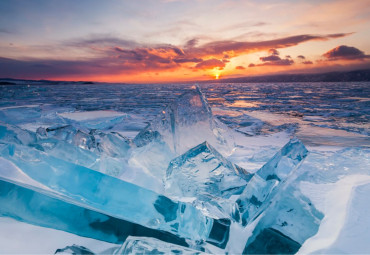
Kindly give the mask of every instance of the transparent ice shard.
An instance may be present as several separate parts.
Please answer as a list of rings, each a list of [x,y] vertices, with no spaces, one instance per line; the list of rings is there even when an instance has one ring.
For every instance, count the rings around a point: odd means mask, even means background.
[[[151,228],[170,232],[185,238],[196,240],[208,240],[215,243],[219,241],[225,243],[228,237],[228,227],[221,235],[217,236],[213,233],[220,227],[219,221],[205,216],[198,210],[189,204],[175,201],[146,189],[103,174],[81,166],[70,163],[24,146],[14,144],[1,147],[0,156],[6,159],[10,164],[0,164],[0,179],[27,187],[59,199],[115,217]],[[13,166],[10,171],[9,165]]]
[[[152,185],[161,186],[155,189],[158,192],[163,192],[163,180],[166,174],[166,170],[170,161],[175,157],[174,153],[171,151],[167,144],[162,141],[152,141],[152,142],[142,147],[133,148],[129,154],[128,165],[133,168],[138,169],[142,172],[141,179],[147,183],[142,182],[140,186],[145,185],[150,187]]]
[[[107,111],[99,110],[101,111],[96,111],[74,112],[70,112],[60,113],[59,115],[66,119],[66,123],[67,122],[73,125],[78,125],[90,129],[108,130],[117,124],[128,118],[127,114],[121,112],[111,111],[105,110]]]
[[[197,197],[204,196],[225,198],[229,198],[233,195],[239,194],[242,192],[252,175],[247,172],[243,169],[232,163],[227,160],[219,153],[207,142],[204,142],[191,149],[182,155],[172,160],[167,168],[165,184],[166,193],[172,196],[183,197]]]
[[[318,211],[312,204],[309,199],[301,194],[296,188],[296,181],[294,181],[286,188],[280,191],[276,196],[273,203],[262,214],[262,215],[253,231],[253,235],[248,240],[243,253],[249,253],[268,254],[275,253],[291,254],[296,253],[302,244],[309,238],[317,233],[323,214]]]
[[[158,239],[180,245],[188,246],[184,239],[170,233],[149,228],[99,212],[67,202],[51,196],[45,195],[41,188],[39,193],[34,190],[35,186],[34,184],[31,189],[12,183],[0,180],[0,217],[10,217],[20,221],[39,226],[61,230],[81,236],[87,237],[111,243],[122,244],[127,237],[131,235],[154,237]],[[13,167],[8,165],[9,168]]]
[[[181,246],[170,243],[164,242],[154,238],[142,237],[135,237],[129,236],[120,248],[113,253],[114,255],[133,254],[205,254],[205,253],[195,250]]]
[[[234,215],[235,220],[240,220],[244,226],[254,219],[269,205],[269,201],[273,198],[281,183],[285,181],[290,174],[297,168],[307,155],[308,152],[304,145],[297,139],[292,139],[289,143],[284,146],[280,151],[259,170],[253,176],[237,201],[238,209]]]
[[[117,157],[126,157],[129,149],[130,149],[131,145],[129,140],[118,133],[114,132],[106,133],[95,131],[92,132],[92,133],[96,142],[96,146],[100,154],[103,154],[114,158]]]
[[[198,86],[192,91],[185,93],[178,97],[176,101],[163,110],[157,118],[153,121],[135,137],[134,141],[137,146],[143,146],[147,144],[151,141],[159,138],[166,142],[174,152],[178,155],[183,153],[206,140],[213,146],[222,153],[226,154],[230,154],[234,147],[233,137],[229,132],[227,126],[218,121],[213,117],[212,112],[204,96]]]

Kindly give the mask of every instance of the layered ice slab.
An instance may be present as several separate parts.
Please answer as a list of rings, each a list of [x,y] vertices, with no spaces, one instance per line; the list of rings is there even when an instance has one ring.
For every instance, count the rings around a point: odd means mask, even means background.
[[[168,195],[180,197],[197,197],[204,196],[209,197],[230,198],[232,195],[241,194],[241,193],[252,176],[245,170],[227,160],[219,153],[207,142],[203,142],[180,156],[172,160],[169,165],[166,172],[165,189]]]
[[[297,139],[293,139],[288,143],[271,159],[259,170],[253,176],[237,201],[238,210],[234,212],[234,217],[237,221],[241,221],[242,225],[246,225],[253,220],[269,206],[271,200],[279,189],[279,187],[300,164],[308,154],[308,152],[304,145]]]
[[[217,245],[227,242],[228,234],[228,226],[218,220],[207,217],[194,207],[188,204],[174,201],[166,197],[140,187],[78,165],[73,164],[48,155],[40,151],[21,145],[10,144],[1,146],[0,154],[2,158],[0,166],[0,179],[19,185],[78,206],[100,212],[113,217],[142,225],[146,227],[170,232],[176,235],[193,240],[209,241]],[[218,232],[220,228],[223,229],[222,235]]]
[[[164,241],[186,246],[188,246],[184,239],[170,233],[149,228],[99,212],[69,203],[54,197],[12,183],[0,180],[0,212],[0,216],[5,217],[10,217],[20,221],[35,225],[64,231],[81,236],[99,240],[111,243],[122,244],[128,236],[136,235],[156,238]]]
[[[192,91],[185,93],[178,97],[176,101],[164,109],[157,118],[153,121],[134,138],[134,141],[137,146],[143,146],[156,139],[161,139],[167,143],[171,149],[178,155],[183,153],[206,140],[220,152],[226,154],[230,154],[234,146],[233,138],[229,133],[227,127],[213,117],[212,112],[204,96],[197,86]]]
[[[170,243],[167,243],[154,238],[140,237],[133,237],[129,236],[120,248],[114,252],[115,255],[134,254],[192,254],[205,254],[205,253],[195,250]]]
[[[262,213],[257,225],[254,227],[252,236],[248,240],[243,253],[248,254],[292,254],[296,253],[303,243],[309,238],[316,234],[323,216],[312,204],[310,200],[301,194],[295,185],[289,185],[279,192],[270,206]]]

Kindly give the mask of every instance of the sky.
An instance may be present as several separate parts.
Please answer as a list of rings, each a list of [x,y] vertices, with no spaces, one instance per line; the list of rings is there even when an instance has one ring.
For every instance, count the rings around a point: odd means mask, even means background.
[[[144,83],[151,82],[179,82],[286,73],[309,73],[363,69],[370,67],[370,0],[283,0],[279,1],[269,0],[112,0],[0,0],[0,77],[7,78],[87,81]]]

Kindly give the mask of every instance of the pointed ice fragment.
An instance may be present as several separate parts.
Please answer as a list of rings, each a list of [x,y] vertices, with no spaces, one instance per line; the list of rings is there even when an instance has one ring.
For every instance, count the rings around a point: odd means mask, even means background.
[[[282,253],[284,254],[295,253],[306,240],[317,233],[323,214],[316,210],[312,203],[296,189],[298,181],[294,180],[290,185],[279,192],[272,203],[263,213],[253,231],[253,235],[248,240],[243,253],[256,253],[261,254]]]
[[[6,181],[32,189],[73,204],[98,211],[114,217],[152,228],[170,232],[185,238],[196,240],[208,240],[210,236],[214,236],[213,232],[217,222],[217,220],[205,216],[198,210],[189,204],[175,201],[151,191],[84,167],[67,162],[21,145],[9,145],[1,148],[0,155],[6,163],[0,164],[0,178]],[[227,228],[220,237],[220,242],[224,242],[224,236],[228,234]]]
[[[130,148],[130,144],[129,140],[118,133],[115,132],[107,133],[100,132],[95,130],[92,133],[96,142],[99,153],[102,154],[112,157],[126,157],[127,153]]]
[[[143,146],[147,144],[151,141],[159,138],[163,139],[178,156],[193,147],[206,140],[213,146],[221,152],[226,154],[230,154],[234,145],[233,139],[228,130],[227,126],[218,121],[213,117],[212,112],[204,96],[198,86],[195,89],[180,96],[177,100],[162,111],[159,116],[135,137],[134,141],[137,146]]]
[[[64,247],[66,248],[61,249],[57,249],[54,254],[69,254],[73,255],[78,254],[94,255],[94,252],[93,252],[87,248],[83,246],[79,246],[74,244],[75,245]]]
[[[132,254],[177,254],[205,254],[205,253],[195,250],[177,245],[165,242],[159,240],[154,238],[142,237],[135,237],[129,236],[120,248],[114,252],[115,255]]]
[[[213,196],[223,198],[228,198],[233,195],[241,193],[252,175],[247,172],[243,169],[232,163],[227,160],[210,145],[206,142],[203,142],[170,162],[167,170],[165,184],[166,193],[172,196],[183,197],[188,197]]]
[[[239,211],[235,213],[234,218],[238,220],[241,216],[243,226],[246,225],[261,213],[265,209],[276,192],[277,187],[297,168],[307,155],[308,152],[304,145],[297,139],[292,139],[289,143],[284,146],[278,153],[259,170],[255,174],[249,182],[237,201]]]

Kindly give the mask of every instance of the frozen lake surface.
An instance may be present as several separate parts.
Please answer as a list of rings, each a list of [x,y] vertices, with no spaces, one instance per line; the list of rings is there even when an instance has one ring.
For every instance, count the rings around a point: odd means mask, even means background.
[[[367,201],[370,188],[370,82],[336,83],[296,83],[200,84],[198,89],[191,84],[46,84],[28,84],[25,80],[24,84],[0,86],[0,223],[0,253],[52,253],[67,246],[78,249],[83,246],[96,253],[113,253],[169,251],[219,253],[370,253],[370,246],[365,237],[370,236],[368,214],[370,207]],[[116,222],[118,230],[113,228],[111,222]],[[60,210],[71,216],[65,218]]]

